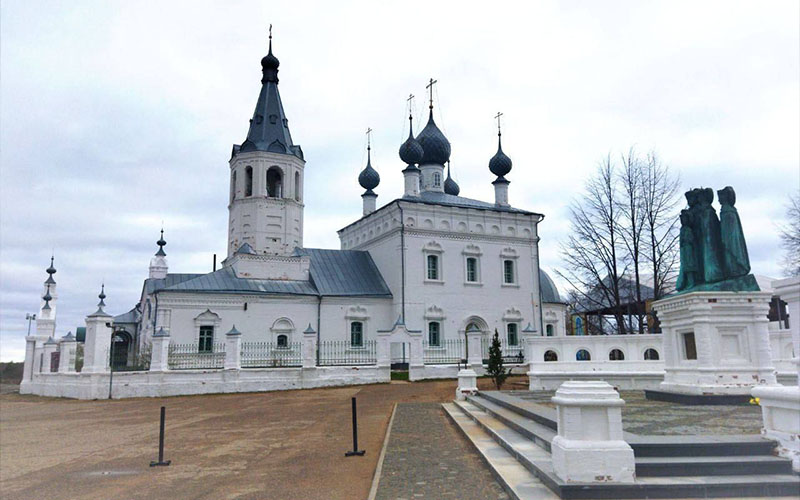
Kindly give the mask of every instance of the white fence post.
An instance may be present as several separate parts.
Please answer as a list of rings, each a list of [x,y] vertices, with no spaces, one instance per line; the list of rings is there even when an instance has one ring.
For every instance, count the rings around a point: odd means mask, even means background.
[[[99,306],[97,311],[86,318],[86,334],[84,348],[84,366],[81,373],[107,373],[109,370],[109,353],[112,337],[112,330],[111,325],[114,319],[102,310]]]
[[[621,408],[624,402],[610,384],[600,381],[568,381],[560,386],[552,400],[557,406],[558,435],[551,442],[553,467],[556,475],[566,482],[580,482],[595,483],[599,482],[622,483],[634,483],[635,467],[633,449],[624,441],[621,417]]]
[[[482,335],[482,331],[476,328],[466,330],[467,342],[467,365],[473,367],[473,369],[482,367],[483,362],[482,347],[481,343]]]
[[[302,367],[305,369],[312,368],[316,368],[317,360],[317,333],[309,322],[307,329],[303,332],[302,351]]]
[[[23,375],[22,384],[24,384],[31,380],[34,369],[35,351],[36,337],[28,336],[25,338],[26,342],[25,359],[23,369]]]
[[[60,351],[58,373],[71,373],[75,372],[75,360],[77,343],[75,338],[71,333],[69,333],[60,339],[59,350]]]
[[[150,371],[169,371],[169,366],[168,362],[170,338],[170,334],[161,327],[157,332],[153,334],[152,341],[152,349],[151,356]]]
[[[226,332],[226,342],[225,351],[224,370],[241,370],[241,333],[233,325],[230,331]]]

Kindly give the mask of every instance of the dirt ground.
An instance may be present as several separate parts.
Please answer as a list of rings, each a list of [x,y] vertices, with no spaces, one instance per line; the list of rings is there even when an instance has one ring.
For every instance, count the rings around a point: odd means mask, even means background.
[[[0,497],[7,499],[255,499],[364,499],[368,494],[392,409],[396,402],[443,402],[453,400],[456,381],[448,380],[264,393],[91,401],[81,401],[9,394],[0,395]],[[169,467],[148,467],[157,457],[159,407],[167,407],[165,457],[173,462]],[[352,446],[350,399],[354,395],[358,400],[359,447],[368,451],[364,457],[343,457]],[[512,377],[504,388],[526,383],[524,377]],[[482,378],[478,387],[490,389],[490,381]]]

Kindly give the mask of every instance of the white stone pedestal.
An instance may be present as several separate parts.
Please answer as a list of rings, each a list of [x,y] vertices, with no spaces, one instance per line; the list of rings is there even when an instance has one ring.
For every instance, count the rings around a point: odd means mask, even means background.
[[[560,386],[552,400],[557,406],[558,434],[551,443],[552,460],[555,474],[566,482],[576,482],[595,483],[601,482],[624,483],[633,483],[635,476],[635,466],[633,449],[623,440],[621,409],[624,403],[612,386],[602,381],[568,381]]]
[[[780,386],[776,387],[757,387],[752,390],[752,396],[759,398],[762,410],[763,424],[763,433],[766,437],[774,439],[779,442],[778,451],[780,455],[791,459],[794,470],[800,472],[800,386],[791,387]]]
[[[698,399],[705,397],[726,396],[749,398],[751,389],[758,385],[773,385],[777,383],[771,357],[767,314],[771,297],[770,292],[692,292],[662,299],[653,303],[653,307],[657,312],[663,332],[665,372],[664,382],[660,384],[659,392],[680,395]]]
[[[456,400],[462,401],[466,399],[466,396],[474,394],[478,392],[477,383],[477,374],[473,369],[468,368],[459,370],[458,375],[458,386],[456,390]]]

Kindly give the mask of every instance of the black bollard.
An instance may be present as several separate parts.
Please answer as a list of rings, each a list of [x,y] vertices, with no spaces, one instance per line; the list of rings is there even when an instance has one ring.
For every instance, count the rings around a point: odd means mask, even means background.
[[[165,424],[165,408],[166,407],[162,406],[160,412],[160,425],[159,446],[158,461],[151,461],[150,464],[151,467],[158,466],[170,466],[171,460],[164,461],[164,446]]]
[[[352,404],[352,416],[353,438],[353,450],[345,453],[345,457],[354,456],[361,456],[365,455],[365,450],[358,450],[357,420],[356,403],[356,398],[353,396],[351,400]]]

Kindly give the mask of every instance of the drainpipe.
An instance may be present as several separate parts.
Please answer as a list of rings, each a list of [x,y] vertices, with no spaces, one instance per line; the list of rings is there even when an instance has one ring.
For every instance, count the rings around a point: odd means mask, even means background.
[[[398,207],[400,211],[401,227],[401,290],[401,315],[404,325],[406,321],[405,314],[405,256],[404,227],[405,229],[404,220],[403,209],[402,205],[398,202]]]
[[[535,243],[536,247],[536,262],[537,274],[535,278],[539,283],[538,289],[539,301],[539,330],[540,336],[544,336],[545,334],[543,326],[543,308],[541,286],[541,281],[539,278],[540,267],[540,263],[539,250],[538,243],[540,239],[538,235],[538,224],[544,219],[544,215],[539,215],[539,219],[537,222],[536,239]]]
[[[321,339],[320,335],[321,321],[321,313],[322,295],[318,295],[317,321],[317,325],[316,332],[317,336],[316,357],[316,363],[318,367],[320,363],[320,343]]]

